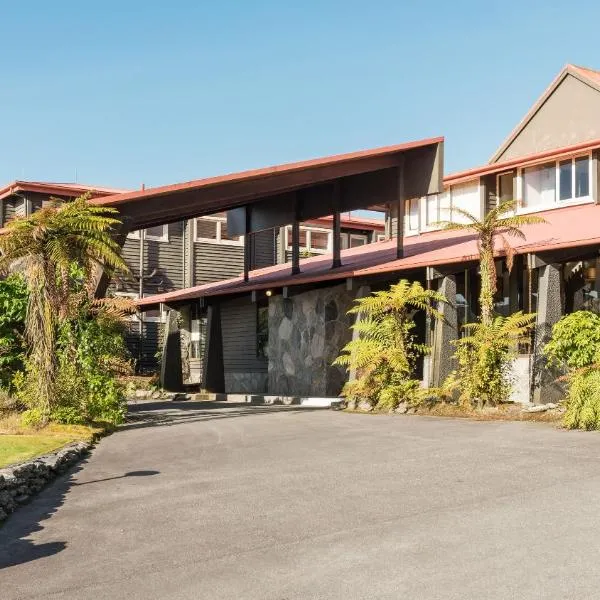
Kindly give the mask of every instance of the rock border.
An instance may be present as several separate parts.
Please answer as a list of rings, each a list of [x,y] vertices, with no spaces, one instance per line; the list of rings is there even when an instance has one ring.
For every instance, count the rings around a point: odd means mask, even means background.
[[[7,519],[9,515],[22,505],[28,502],[49,483],[65,472],[72,466],[89,454],[92,442],[79,441],[71,443],[55,451],[15,465],[0,469],[0,525]]]

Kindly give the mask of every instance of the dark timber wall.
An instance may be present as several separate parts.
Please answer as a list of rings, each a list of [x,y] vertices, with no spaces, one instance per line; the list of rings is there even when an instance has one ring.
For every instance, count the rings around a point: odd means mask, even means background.
[[[225,301],[220,305],[225,379],[225,392],[230,393],[266,393],[268,365],[268,360],[257,356],[257,305],[248,298]]]

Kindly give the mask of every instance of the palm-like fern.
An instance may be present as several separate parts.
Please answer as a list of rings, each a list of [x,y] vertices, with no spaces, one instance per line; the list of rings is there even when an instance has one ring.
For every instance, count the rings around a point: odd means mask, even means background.
[[[526,338],[534,323],[535,315],[519,311],[507,317],[499,316],[494,317],[491,323],[478,322],[466,324],[464,328],[469,334],[454,342],[459,365],[458,374],[451,375],[450,380],[460,384],[459,394],[463,403],[476,403],[481,407],[485,405],[494,405],[507,400],[510,394],[512,377],[511,370],[511,362],[517,350],[519,342]]]
[[[347,385],[344,391],[348,397],[362,398],[374,405],[380,403],[384,397],[389,397],[390,387],[406,392],[415,388],[411,379],[416,357],[429,351],[427,347],[415,342],[413,316],[416,311],[423,310],[428,316],[441,319],[441,314],[432,304],[446,302],[446,298],[439,292],[424,289],[420,283],[401,280],[398,284],[392,285],[389,290],[379,291],[368,297],[357,299],[355,305],[347,312],[359,316],[352,328],[358,335],[343,348],[341,353],[334,363],[356,371],[357,379]]]
[[[66,318],[73,307],[73,269],[78,270],[84,282],[89,283],[95,269],[116,270],[127,270],[118,244],[111,235],[120,223],[115,209],[91,205],[87,194],[69,203],[61,203],[55,200],[29,217],[17,217],[8,223],[5,231],[0,237],[0,272],[7,273],[10,269],[21,271],[26,279],[29,292],[25,334],[29,349],[31,372],[38,390],[41,410],[47,415],[53,400],[53,388],[56,371],[56,339],[58,323]],[[91,296],[91,288],[86,291]]]
[[[478,248],[480,256],[480,266],[481,286],[479,298],[482,322],[486,324],[492,324],[494,309],[494,297],[497,290],[494,257],[495,238],[499,238],[505,253],[508,271],[512,269],[515,252],[508,239],[510,237],[525,239],[525,234],[521,231],[522,226],[529,224],[545,223],[544,219],[538,216],[530,215],[513,215],[517,203],[513,200],[508,200],[500,203],[488,212],[483,219],[479,219],[467,211],[456,207],[451,210],[466,219],[467,223],[459,223],[452,221],[444,221],[440,222],[444,229],[474,231],[478,237]]]

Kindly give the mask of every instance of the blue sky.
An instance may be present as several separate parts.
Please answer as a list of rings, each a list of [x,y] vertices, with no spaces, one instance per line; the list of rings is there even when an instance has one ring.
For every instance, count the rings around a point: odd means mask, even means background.
[[[120,187],[153,186],[268,165],[439,135],[446,136],[446,172],[483,164],[566,62],[600,69],[600,46],[597,41],[600,4],[585,0],[576,3],[530,0],[526,2],[422,1],[341,1],[210,0],[160,2],[129,0],[95,2],[0,0],[2,31],[0,103],[0,185],[15,179],[74,181]]]

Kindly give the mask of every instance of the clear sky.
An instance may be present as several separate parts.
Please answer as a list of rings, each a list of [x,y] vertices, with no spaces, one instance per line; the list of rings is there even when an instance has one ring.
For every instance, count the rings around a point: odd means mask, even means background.
[[[371,0],[204,0],[140,1],[0,0],[2,43],[0,51],[0,185],[15,179],[74,181],[119,187],[153,186],[268,165],[440,135],[446,136],[446,173],[483,164],[566,62],[600,69],[600,2],[584,0],[571,4],[562,0],[447,1]]]

